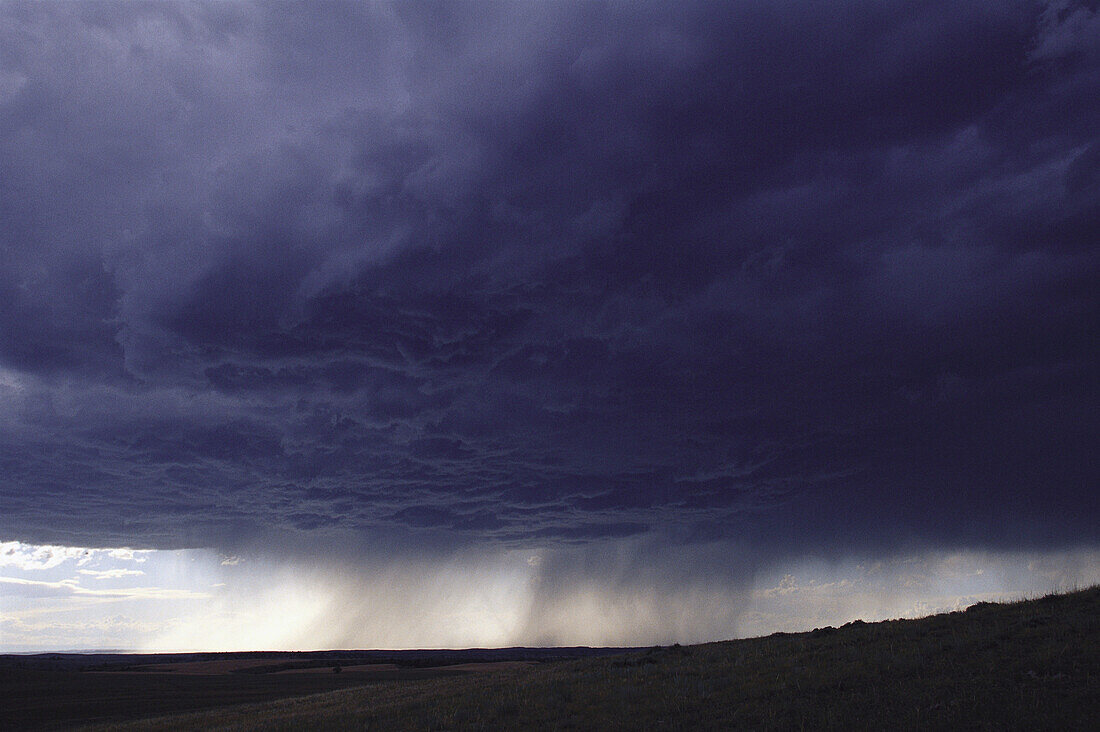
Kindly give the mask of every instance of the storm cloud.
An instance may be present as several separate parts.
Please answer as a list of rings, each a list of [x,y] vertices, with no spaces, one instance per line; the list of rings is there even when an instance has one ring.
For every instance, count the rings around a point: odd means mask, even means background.
[[[760,557],[932,546],[1008,548],[1075,546],[1099,541],[1097,343],[1100,218],[1100,14],[1094,2],[953,2],[214,4],[2,3],[0,22],[0,538],[75,546],[194,547],[345,542],[406,547],[577,547],[611,540],[654,546],[745,542]],[[544,585],[580,570],[546,570]]]

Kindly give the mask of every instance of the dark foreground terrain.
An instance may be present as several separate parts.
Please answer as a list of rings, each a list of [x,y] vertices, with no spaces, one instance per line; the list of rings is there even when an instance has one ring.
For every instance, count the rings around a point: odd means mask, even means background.
[[[183,712],[282,699],[368,685],[391,684],[403,685],[425,680],[521,669],[539,663],[619,653],[627,649],[553,648],[397,651],[359,651],[142,654],[103,653],[93,654],[62,653],[0,656],[0,732],[13,729],[63,729],[92,724],[113,724]]]
[[[1095,729],[1100,715],[1100,587],[1010,604],[980,604],[965,611],[910,621],[856,623],[797,634],[552,661],[496,657],[480,663],[444,666],[377,665],[373,679],[366,667],[350,665],[338,675],[322,666],[294,670],[281,665],[332,662],[330,658],[261,658],[267,669],[259,673],[225,672],[220,676],[233,684],[218,687],[209,677],[189,691],[169,683],[183,681],[183,672],[54,672],[88,679],[134,722],[120,725],[127,729],[576,729],[900,729]],[[149,719],[149,698],[176,693],[213,694],[208,710]],[[22,686],[35,698],[48,701],[52,693],[40,671]],[[13,692],[12,670],[7,670],[3,690],[5,698]],[[297,696],[261,702],[264,694]],[[417,672],[424,677],[383,676]],[[221,663],[240,661],[223,655]],[[183,707],[167,705],[160,713]]]

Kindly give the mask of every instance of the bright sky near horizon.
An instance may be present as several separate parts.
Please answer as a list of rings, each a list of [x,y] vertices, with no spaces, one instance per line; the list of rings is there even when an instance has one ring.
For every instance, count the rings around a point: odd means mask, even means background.
[[[842,624],[857,617],[869,620],[915,617],[963,608],[975,602],[1028,597],[1100,583],[1100,550],[1053,554],[935,553],[883,561],[802,562],[788,573],[756,577],[751,586],[678,588],[676,597],[592,583],[564,587],[535,625],[531,621],[533,590],[540,556],[513,554],[492,562],[455,559],[428,567],[380,566],[363,575],[342,574],[333,567],[293,568],[207,550],[92,549],[0,542],[0,653],[75,650],[174,651],[307,650],[338,648],[448,648],[535,645],[643,645],[698,642]]]

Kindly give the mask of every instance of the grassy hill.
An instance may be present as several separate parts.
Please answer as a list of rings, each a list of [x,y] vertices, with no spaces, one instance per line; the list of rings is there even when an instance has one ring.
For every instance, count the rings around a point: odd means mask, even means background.
[[[419,729],[853,729],[1096,729],[1100,722],[1100,586],[1081,591],[1006,604],[979,604],[966,611],[913,620],[847,624],[843,627],[686,647],[674,646],[625,655],[546,664],[501,673],[380,684],[261,704],[245,705],[136,723],[126,729]]]

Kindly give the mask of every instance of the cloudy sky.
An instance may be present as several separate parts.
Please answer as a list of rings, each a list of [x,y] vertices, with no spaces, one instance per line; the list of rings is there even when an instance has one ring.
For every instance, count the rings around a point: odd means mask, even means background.
[[[1058,582],[1095,581],[1100,533],[1098,326],[1100,315],[1100,10],[1095,2],[950,2],[508,3],[0,3],[0,542],[0,647],[138,646],[154,629],[141,613],[114,619],[117,635],[88,641],[73,621],[26,625],[49,602],[160,602],[159,619],[222,612],[229,595],[338,598],[309,617],[354,616],[377,632],[290,641],[275,627],[253,647],[709,639],[792,624],[795,610],[753,606],[808,582],[863,581],[880,614],[929,601],[945,590],[911,582],[916,564],[938,577],[982,571],[987,580],[954,593],[1050,590]],[[203,640],[158,636],[165,647],[202,646]],[[435,632],[442,606],[454,614],[448,635]],[[797,609],[807,624],[822,605]]]

